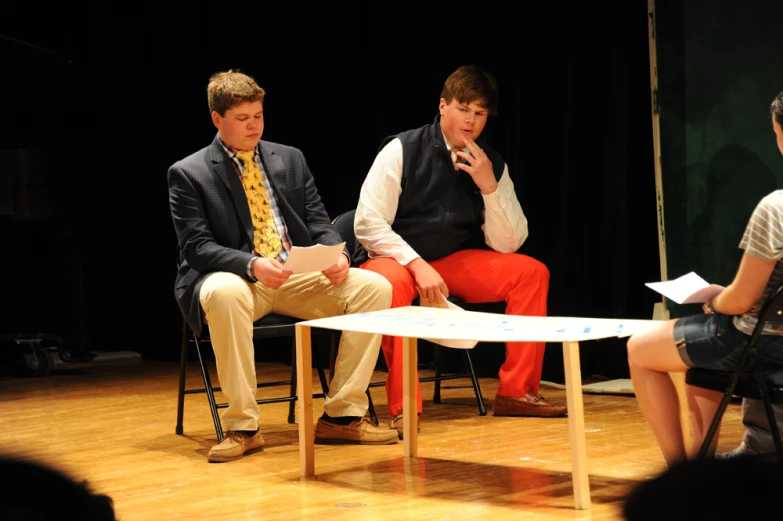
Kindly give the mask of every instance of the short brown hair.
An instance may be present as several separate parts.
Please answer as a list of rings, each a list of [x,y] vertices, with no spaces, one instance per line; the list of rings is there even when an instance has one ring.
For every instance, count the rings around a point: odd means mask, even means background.
[[[226,112],[238,103],[259,101],[263,103],[265,92],[252,77],[238,71],[228,70],[229,71],[215,73],[210,77],[207,89],[209,110],[218,113],[222,118]]]
[[[468,103],[475,102],[485,107],[491,115],[497,114],[498,96],[498,89],[495,77],[490,73],[476,66],[461,66],[446,79],[440,96],[449,104],[454,98],[460,103]]]
[[[783,126],[783,91],[778,94],[778,95],[772,103],[770,109],[771,113],[779,125]]]

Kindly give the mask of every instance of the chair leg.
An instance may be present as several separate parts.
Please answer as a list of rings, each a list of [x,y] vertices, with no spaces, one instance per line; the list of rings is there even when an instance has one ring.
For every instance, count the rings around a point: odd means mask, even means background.
[[[465,355],[467,364],[472,382],[477,401],[480,416],[486,416],[487,412],[478,380],[477,380],[472,362],[468,349],[464,351]]]
[[[441,352],[441,345],[435,345],[433,350],[433,354],[435,359],[436,374],[435,375],[435,383],[433,399],[433,403],[441,403],[441,380],[440,378],[442,374],[442,357],[440,356]]]
[[[322,391],[325,398],[329,391],[329,383],[327,382],[327,378],[324,371],[319,349],[318,348],[317,342],[313,342],[313,359],[315,363],[317,370]]]
[[[770,397],[769,390],[765,387],[767,387],[765,382],[762,389],[764,400],[763,400],[765,408],[767,419],[769,423],[770,429],[774,442],[779,463],[783,464],[783,443],[781,442],[780,433],[777,424],[777,420],[775,416]]]
[[[222,441],[224,437],[212,386],[208,369],[203,360],[200,343],[194,332],[194,342],[204,382],[206,392],[212,415],[218,442]]]
[[[186,374],[188,337],[188,328],[187,323],[183,320],[181,347],[180,372],[179,375],[178,398],[177,411],[177,421],[175,431],[177,435],[183,435],[183,429],[184,401]]]
[[[294,336],[292,344],[290,390],[290,396],[295,398],[289,402],[288,424],[295,424],[295,411],[297,391],[297,382],[296,359],[296,341]]]
[[[337,353],[339,345],[340,335],[340,331],[334,330],[330,336],[330,345],[329,366],[329,370],[328,383],[330,384],[334,376],[335,366]]]
[[[699,451],[695,459],[700,460],[706,459],[708,451],[719,428],[722,418],[729,403],[731,401],[736,384],[737,379],[736,377],[725,392],[703,441]]]
[[[368,398],[368,413],[369,411],[371,421],[377,425],[378,424],[378,420],[377,416],[372,399],[369,386],[366,391],[366,394]]]

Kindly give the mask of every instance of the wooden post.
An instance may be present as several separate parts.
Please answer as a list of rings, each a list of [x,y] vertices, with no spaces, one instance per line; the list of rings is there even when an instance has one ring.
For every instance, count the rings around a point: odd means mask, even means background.
[[[418,414],[417,405],[417,387],[416,383],[417,367],[417,338],[403,337],[403,408],[404,428],[403,432],[404,452],[404,457],[417,457]]]
[[[312,366],[311,327],[296,324],[295,328],[296,340],[297,399],[299,411],[299,441],[300,463],[300,475],[304,477],[314,475],[314,438],[313,415]]]
[[[572,471],[572,478],[574,494],[574,505],[577,510],[590,509],[591,505],[590,490],[587,463],[581,372],[578,342],[563,342],[563,347],[569,431],[571,449]]]

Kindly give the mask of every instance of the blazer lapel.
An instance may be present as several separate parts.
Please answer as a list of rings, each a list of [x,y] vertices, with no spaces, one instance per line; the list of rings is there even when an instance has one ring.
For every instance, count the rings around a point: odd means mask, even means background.
[[[279,194],[281,189],[285,188],[287,179],[282,158],[276,154],[271,148],[265,145],[262,140],[260,149],[262,161],[265,169],[266,174],[272,184],[272,189]],[[278,201],[283,197],[278,196]]]
[[[289,188],[292,184],[290,178],[296,174],[287,170],[282,157],[274,152],[275,151],[262,140],[260,146],[261,155],[267,177],[275,194],[277,194],[276,201],[285,221],[289,238],[293,245],[313,245],[303,217],[296,213],[288,199],[290,195]]]
[[[211,159],[214,172],[228,188],[231,194],[234,205],[238,215],[244,227],[251,244],[253,244],[253,226],[246,194],[238,175],[229,158],[223,149],[218,137],[216,137],[212,148]]]

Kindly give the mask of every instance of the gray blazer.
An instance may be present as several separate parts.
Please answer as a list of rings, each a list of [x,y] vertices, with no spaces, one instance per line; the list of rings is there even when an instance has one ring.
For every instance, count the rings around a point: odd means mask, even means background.
[[[197,334],[201,333],[203,322],[199,299],[201,284],[209,273],[221,271],[234,273],[248,280],[247,265],[252,256],[253,244],[253,230],[249,207],[243,187],[234,167],[216,136],[211,145],[173,164],[168,171],[169,203],[178,241],[179,265],[175,281],[175,298],[186,321]],[[260,140],[261,159],[287,226],[291,245],[310,246],[318,243],[328,245],[338,244],[343,241],[333,227],[315,186],[314,180],[301,151],[292,147]]]

